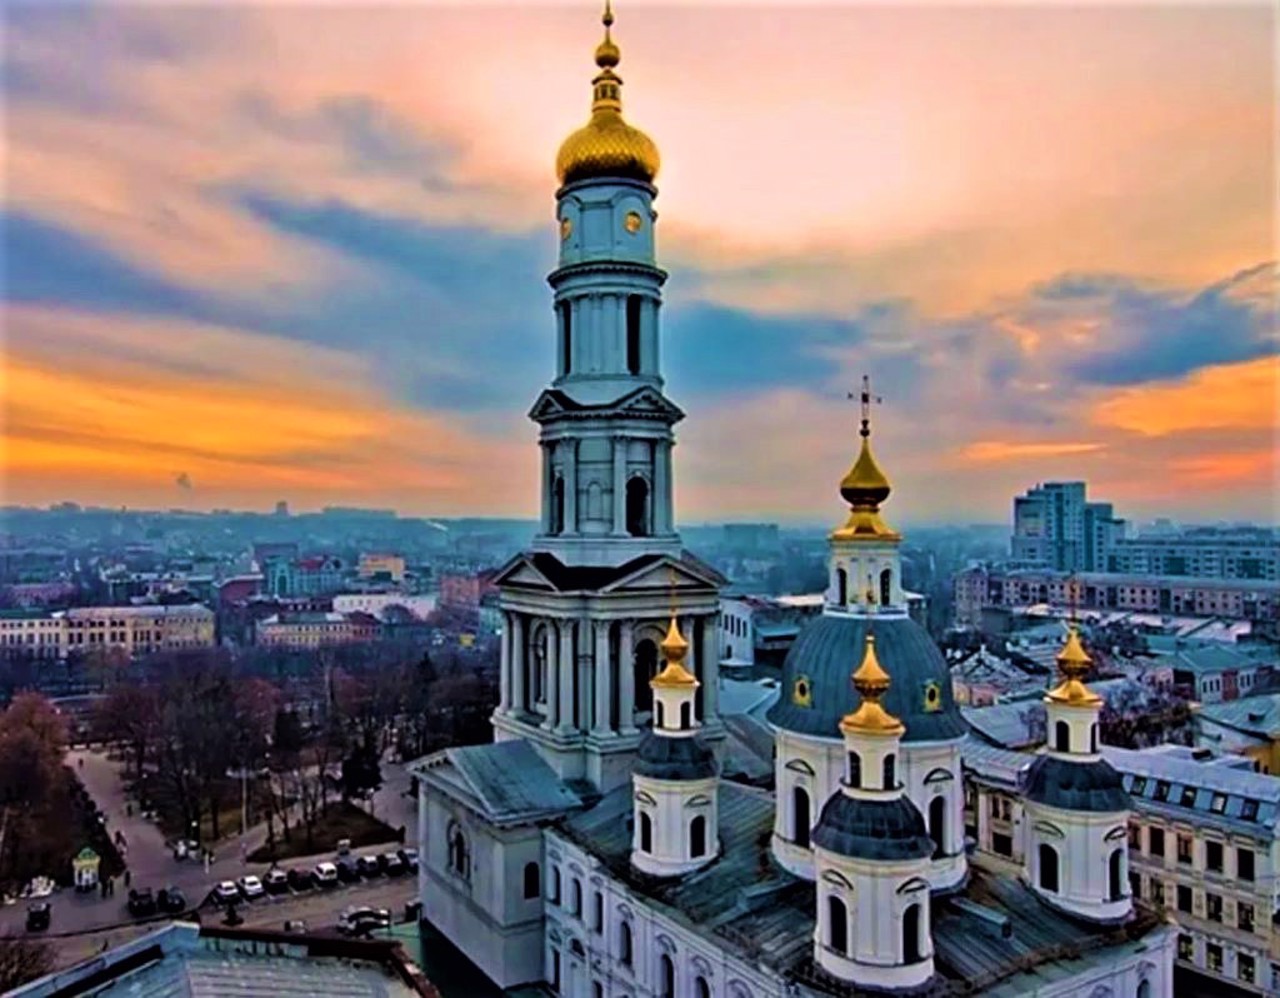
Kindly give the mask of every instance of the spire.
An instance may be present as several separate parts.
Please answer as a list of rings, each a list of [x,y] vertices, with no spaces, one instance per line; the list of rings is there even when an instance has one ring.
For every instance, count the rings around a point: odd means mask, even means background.
[[[899,539],[899,535],[888,526],[879,515],[879,507],[891,494],[891,484],[873,456],[870,445],[870,406],[883,400],[871,394],[870,378],[864,375],[859,396],[861,411],[859,435],[861,439],[860,451],[856,462],[840,483],[841,496],[850,504],[851,514],[845,525],[834,532],[833,538],[843,540],[872,539]],[[849,392],[849,399],[855,395]]]
[[[689,649],[688,643],[680,633],[674,612],[667,633],[659,646],[665,661],[664,667],[650,682],[651,688],[677,688],[682,687],[695,688],[701,684],[683,665]]]
[[[1074,620],[1069,626],[1067,640],[1055,659],[1064,680],[1046,695],[1046,701],[1069,706],[1094,707],[1101,703],[1101,698],[1084,684],[1083,677],[1088,673],[1092,661],[1081,644]]]
[[[873,633],[867,632],[864,654],[860,667],[853,673],[852,681],[861,698],[860,706],[841,720],[840,727],[845,734],[855,734],[890,736],[901,736],[906,730],[901,721],[887,712],[879,702],[890,687],[890,677],[879,662],[875,650]]]

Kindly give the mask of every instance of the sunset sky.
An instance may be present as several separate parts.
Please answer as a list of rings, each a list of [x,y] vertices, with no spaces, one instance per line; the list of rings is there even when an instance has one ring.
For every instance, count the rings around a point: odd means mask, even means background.
[[[897,487],[886,511],[891,522],[1006,520],[1013,494],[1043,479],[1081,478],[1130,517],[1276,519],[1278,360],[1275,252],[1275,22],[1271,6],[1025,6],[674,5],[618,0],[624,114],[661,148],[659,255],[668,270],[664,330],[666,391],[689,415],[677,428],[676,499],[683,522],[764,517],[817,523],[841,518],[836,484],[855,454],[856,412],[845,397],[865,371],[885,400],[875,414],[877,454]],[[406,514],[534,516],[537,502],[536,429],[525,413],[553,372],[554,156],[562,138],[586,120],[600,12],[593,0],[549,5],[397,4],[9,4],[4,7],[5,227],[4,500],[162,507],[391,506]]]

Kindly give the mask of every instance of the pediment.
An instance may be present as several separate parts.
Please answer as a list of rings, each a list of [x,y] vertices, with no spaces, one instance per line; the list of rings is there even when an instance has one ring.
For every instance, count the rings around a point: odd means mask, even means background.
[[[704,592],[709,588],[719,590],[724,584],[724,580],[712,569],[699,563],[664,557],[619,579],[602,590],[608,592],[630,591],[639,592],[653,591],[670,592],[684,590],[693,590]]]
[[[498,586],[512,585],[541,588],[553,590],[557,587],[522,553],[514,557],[498,570],[492,582]]]

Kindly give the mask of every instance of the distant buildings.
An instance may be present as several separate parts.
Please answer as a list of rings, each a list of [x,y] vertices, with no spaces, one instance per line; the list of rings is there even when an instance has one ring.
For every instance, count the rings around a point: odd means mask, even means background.
[[[718,632],[720,662],[727,675],[750,675],[759,667],[780,668],[787,651],[797,636],[805,620],[821,612],[824,601],[823,593],[774,597],[747,595],[721,598]]]
[[[381,620],[385,620],[391,608],[399,607],[417,619],[424,620],[436,609],[438,598],[432,594],[414,594],[395,592],[372,592],[368,593],[341,593],[334,596],[332,602],[333,610],[338,613],[346,614],[359,612],[371,615]]]
[[[1220,752],[1237,753],[1251,759],[1261,772],[1269,774],[1280,774],[1280,694],[1272,693],[1251,696],[1226,703],[1202,705],[1194,714],[1196,745]]]
[[[449,573],[441,575],[439,587],[439,607],[455,610],[478,611],[483,597],[490,592],[497,592],[493,582],[497,574],[496,570],[488,570],[475,573]]]
[[[253,550],[253,569],[263,575],[266,592],[277,597],[319,596],[339,592],[344,587],[343,564],[340,558],[328,555],[300,557],[297,543],[281,543],[255,544]]]
[[[262,646],[295,649],[314,649],[331,645],[365,643],[376,641],[381,637],[382,629],[379,621],[368,613],[310,612],[276,614],[259,621],[256,626],[256,643]]]
[[[1267,581],[1275,583],[1280,579],[1280,533],[1270,528],[1242,527],[1229,529],[1197,528],[1173,536],[1139,537],[1125,540],[1108,552],[1106,568],[1109,572],[1142,575],[1247,581]]]
[[[130,655],[213,647],[215,643],[214,613],[204,605],[166,605],[86,607],[60,611],[0,611],[0,653],[10,656],[21,654],[37,658],[62,659],[71,653],[118,649]]]
[[[1086,483],[1078,482],[1051,482],[1039,485],[1014,499],[1013,511],[1014,527],[1011,545],[1012,560],[1015,564],[1064,571],[1100,571],[1106,567],[1106,555],[1113,545],[1125,536],[1126,521],[1115,517],[1112,504],[1086,501]]]
[[[382,553],[364,553],[359,556],[356,575],[363,580],[390,582],[398,584],[404,581],[406,573],[405,559],[397,555]]]

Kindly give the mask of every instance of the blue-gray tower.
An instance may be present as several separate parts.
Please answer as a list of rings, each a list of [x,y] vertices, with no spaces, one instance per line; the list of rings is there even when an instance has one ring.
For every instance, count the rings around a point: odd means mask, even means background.
[[[504,613],[503,696],[494,718],[496,739],[529,738],[562,778],[584,778],[604,791],[627,780],[641,730],[652,722],[651,679],[656,675],[665,622],[674,614],[691,642],[690,661],[697,679],[696,716],[709,743],[724,738],[717,714],[718,654],[714,622],[722,576],[682,551],[673,515],[672,428],[685,415],[663,393],[660,359],[661,290],[667,275],[656,263],[654,198],[660,154],[652,140],[622,118],[620,52],[611,36],[612,12],[606,4],[589,122],[564,140],[557,158],[556,222],[559,239],[559,263],[548,279],[554,293],[556,371],[529,414],[541,429],[541,525],[530,550],[512,560],[497,578]]]

